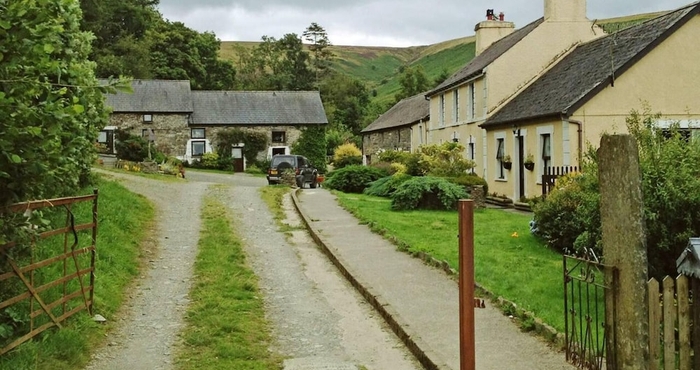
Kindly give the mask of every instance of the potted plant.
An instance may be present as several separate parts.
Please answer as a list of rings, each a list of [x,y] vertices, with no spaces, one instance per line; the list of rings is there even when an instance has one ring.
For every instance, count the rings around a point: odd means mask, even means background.
[[[512,166],[512,160],[510,156],[511,155],[506,155],[501,159],[503,167],[507,170],[511,170]]]
[[[524,166],[527,170],[532,171],[533,171],[535,163],[534,162],[534,158],[532,154],[528,153],[524,161]]]

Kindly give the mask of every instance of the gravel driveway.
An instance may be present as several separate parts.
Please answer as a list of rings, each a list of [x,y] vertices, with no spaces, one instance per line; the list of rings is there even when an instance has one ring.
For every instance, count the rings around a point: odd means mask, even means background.
[[[223,175],[189,171],[187,182],[167,183],[127,175],[119,176],[130,189],[147,197],[156,204],[158,255],[148,266],[116,332],[107,341],[109,345],[97,351],[88,369],[171,369],[176,336],[183,323],[200,225],[199,219],[201,200],[209,185],[216,183],[230,186],[213,191],[232,211],[235,226],[244,241],[251,266],[259,278],[267,312],[277,343],[271,350],[281,353],[286,359],[284,369],[356,369],[358,364],[368,369],[419,369],[420,366],[374,311],[344,279],[316,246],[301,227],[298,217],[292,210],[290,200],[286,200],[287,218],[294,231],[287,234],[280,231],[266,205],[260,198],[259,188],[267,183],[264,179],[241,174]]]

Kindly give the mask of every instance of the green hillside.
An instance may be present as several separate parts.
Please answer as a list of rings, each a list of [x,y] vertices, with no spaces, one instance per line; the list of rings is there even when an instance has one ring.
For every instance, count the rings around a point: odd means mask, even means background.
[[[474,57],[475,51],[475,36],[468,36],[431,45],[402,48],[382,47],[347,46],[332,46],[331,49],[336,57],[333,68],[364,82],[370,91],[376,92],[375,103],[390,104],[394,99],[394,94],[398,92],[400,88],[398,80],[400,67],[421,65],[428,79],[432,81],[444,71],[451,75],[457,71]],[[611,33],[657,16],[663,13],[648,13],[643,14],[600,20],[596,21],[606,32]],[[231,42],[223,41],[221,47],[221,57],[236,61],[236,48],[242,47],[247,48],[255,46],[258,42]]]

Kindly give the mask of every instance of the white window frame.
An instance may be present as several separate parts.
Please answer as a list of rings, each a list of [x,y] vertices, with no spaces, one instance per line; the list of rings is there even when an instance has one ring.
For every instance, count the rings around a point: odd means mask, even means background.
[[[153,121],[153,115],[151,114],[143,114],[142,118],[144,123],[152,123]]]
[[[554,151],[553,139],[554,137],[554,127],[550,125],[551,126],[542,126],[537,128],[537,138],[538,142],[537,147],[536,163],[538,164],[538,173],[537,184],[542,184],[542,175],[544,175],[546,170],[546,165],[552,166],[552,158],[555,156]],[[547,134],[549,137],[549,145],[550,157],[548,161],[543,158],[544,148],[544,138]]]
[[[470,121],[475,121],[476,119],[476,110],[475,91],[475,87],[474,82],[473,82],[468,85],[469,98],[468,96],[468,99],[469,117],[468,117]]]
[[[440,127],[444,127],[445,125],[445,98],[444,94],[441,94],[439,98],[439,105],[440,103],[439,112],[439,123]]]
[[[453,93],[453,113],[454,121],[455,123],[459,123],[459,89],[455,89]]]

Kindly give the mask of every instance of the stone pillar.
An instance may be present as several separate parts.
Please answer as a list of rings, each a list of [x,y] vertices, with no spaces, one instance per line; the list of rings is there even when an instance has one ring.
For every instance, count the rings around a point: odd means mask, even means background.
[[[607,369],[626,370],[638,370],[647,369],[649,358],[648,312],[646,283],[647,279],[647,256],[640,169],[637,144],[630,135],[607,135],[602,138],[598,153],[603,254],[605,264],[614,266],[615,271],[606,270],[606,284],[611,284],[615,274],[616,282],[611,289],[606,290],[606,321],[607,351],[613,356],[608,356]]]
[[[486,208],[486,198],[483,185],[476,185],[470,187],[469,192],[470,197],[474,202],[476,208]]]

